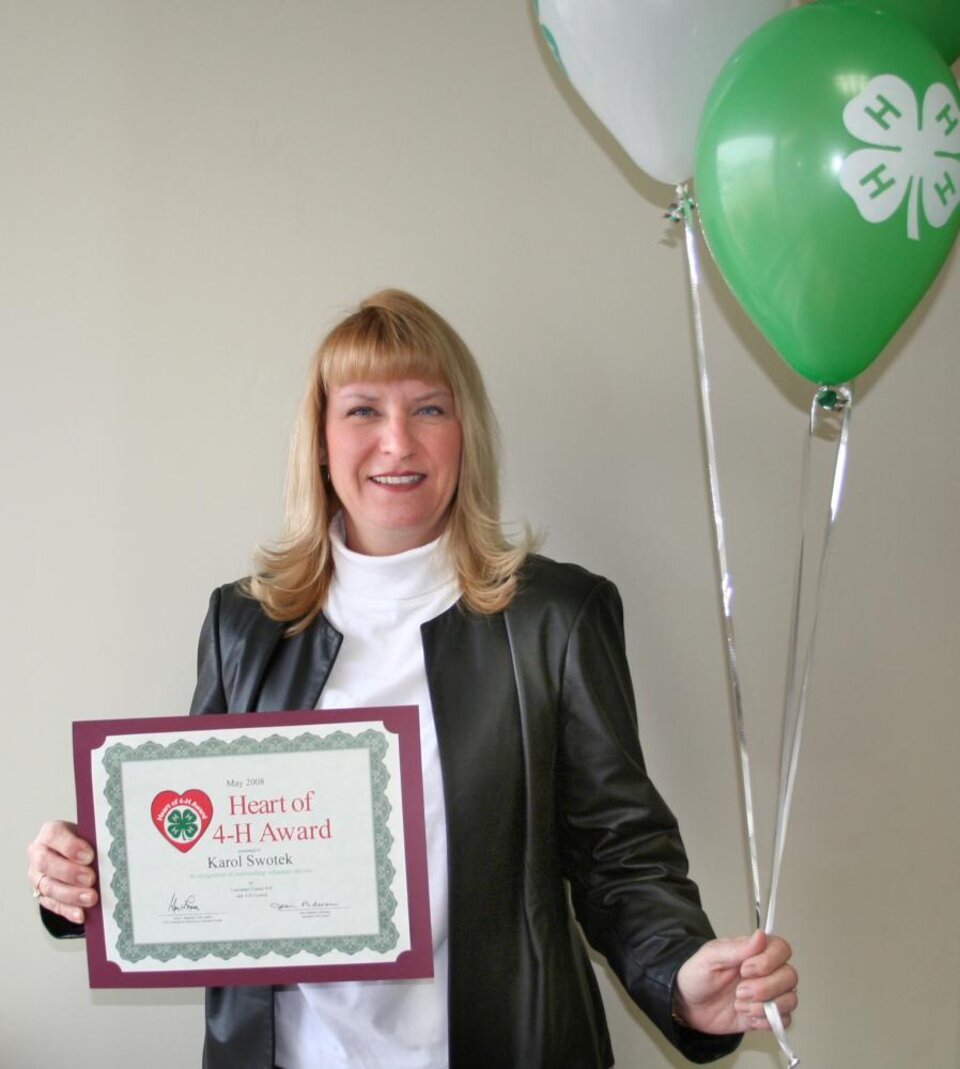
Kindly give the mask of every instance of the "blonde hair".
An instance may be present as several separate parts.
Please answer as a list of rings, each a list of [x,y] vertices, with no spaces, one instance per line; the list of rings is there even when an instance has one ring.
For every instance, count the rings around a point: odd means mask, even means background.
[[[509,543],[500,524],[497,433],[495,420],[477,363],[461,338],[441,316],[418,298],[398,290],[385,290],[372,295],[327,334],[312,363],[292,438],[287,477],[285,518],[282,537],[275,547],[259,547],[255,557],[255,571],[246,588],[271,618],[289,624],[288,633],[303,631],[322,609],[334,571],[328,528],[341,505],[322,465],[327,396],[331,387],[362,381],[394,381],[409,378],[440,384],[451,391],[462,433],[460,474],[447,525],[449,550],[465,604],[482,615],[504,610],[516,593],[519,570],[533,543],[529,531],[519,545]]]

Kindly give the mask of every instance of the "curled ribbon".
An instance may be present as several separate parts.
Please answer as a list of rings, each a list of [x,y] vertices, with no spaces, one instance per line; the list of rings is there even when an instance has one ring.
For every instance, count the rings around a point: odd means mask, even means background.
[[[801,531],[785,693],[779,793],[770,884],[764,930],[768,935],[773,931],[776,902],[800,748],[812,662],[813,646],[831,533],[838,513],[844,486],[853,395],[850,386],[819,388],[812,405],[802,473]],[[763,914],[759,863],[749,758],[734,629],[734,586],[727,553],[699,291],[699,262],[693,213],[696,208],[685,183],[677,187],[677,199],[667,217],[684,223],[686,249],[699,387],[700,413],[709,481],[715,557],[723,619],[727,673],[739,746],[742,798],[752,882],[753,905],[756,927],[760,927]],[[842,414],[827,521],[810,606],[805,606],[809,590],[805,572],[805,520],[811,480],[810,445],[820,431],[825,412]],[[764,1004],[764,1013],[790,1069],[800,1066],[800,1059],[790,1046],[778,1007],[772,1000]],[[800,623],[804,607],[810,624],[804,634]],[[798,682],[797,664],[803,664]]]

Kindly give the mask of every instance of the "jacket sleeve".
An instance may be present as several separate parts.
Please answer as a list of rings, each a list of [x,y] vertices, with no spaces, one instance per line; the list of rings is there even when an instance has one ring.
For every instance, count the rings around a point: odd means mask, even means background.
[[[48,933],[54,937],[60,939],[82,938],[85,933],[84,925],[73,922],[41,906],[40,913],[41,920]]]
[[[721,1057],[737,1047],[740,1036],[711,1037],[677,1025],[671,1014],[674,981],[681,964],[715,934],[700,904],[698,888],[688,876],[687,859],[675,818],[646,774],[637,731],[636,710],[624,642],[622,604],[615,586],[603,579],[589,592],[572,624],[562,669],[558,766],[560,789],[560,820],[565,874],[569,880],[576,915],[590,943],[606,957],[631,996],[667,1037],[689,1059],[700,1064]]]

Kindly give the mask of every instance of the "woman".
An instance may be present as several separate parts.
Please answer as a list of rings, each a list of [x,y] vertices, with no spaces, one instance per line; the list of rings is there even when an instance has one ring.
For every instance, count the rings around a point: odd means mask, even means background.
[[[623,638],[621,603],[613,585],[575,566],[558,564],[507,542],[500,529],[493,419],[479,371],[464,343],[438,314],[410,295],[389,290],[370,297],[325,338],[311,370],[291,453],[285,534],[278,547],[260,553],[253,579],[214,591],[202,633],[193,714],[416,703],[420,709],[435,975],[431,980],[208,990],[204,1065],[212,1069],[389,1066],[393,1069],[593,1069],[614,1063],[600,1000],[567,900],[590,942],[606,956],[633,998],[683,1053],[701,1063],[730,1052],[744,1030],[767,1027],[761,1002],[774,998],[788,1022],[797,1001],[789,946],[777,936],[716,940],[691,881],[676,822],[644,773]],[[67,823],[46,824],[29,850],[29,875],[51,930],[79,932],[84,908],[96,903],[91,850]]]

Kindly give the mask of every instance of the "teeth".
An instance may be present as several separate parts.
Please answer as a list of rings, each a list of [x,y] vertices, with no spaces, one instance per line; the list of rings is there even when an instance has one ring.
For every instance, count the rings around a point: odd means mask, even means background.
[[[417,474],[405,475],[391,476],[385,475],[372,477],[375,483],[387,485],[408,485],[416,483],[422,480],[424,476]]]

